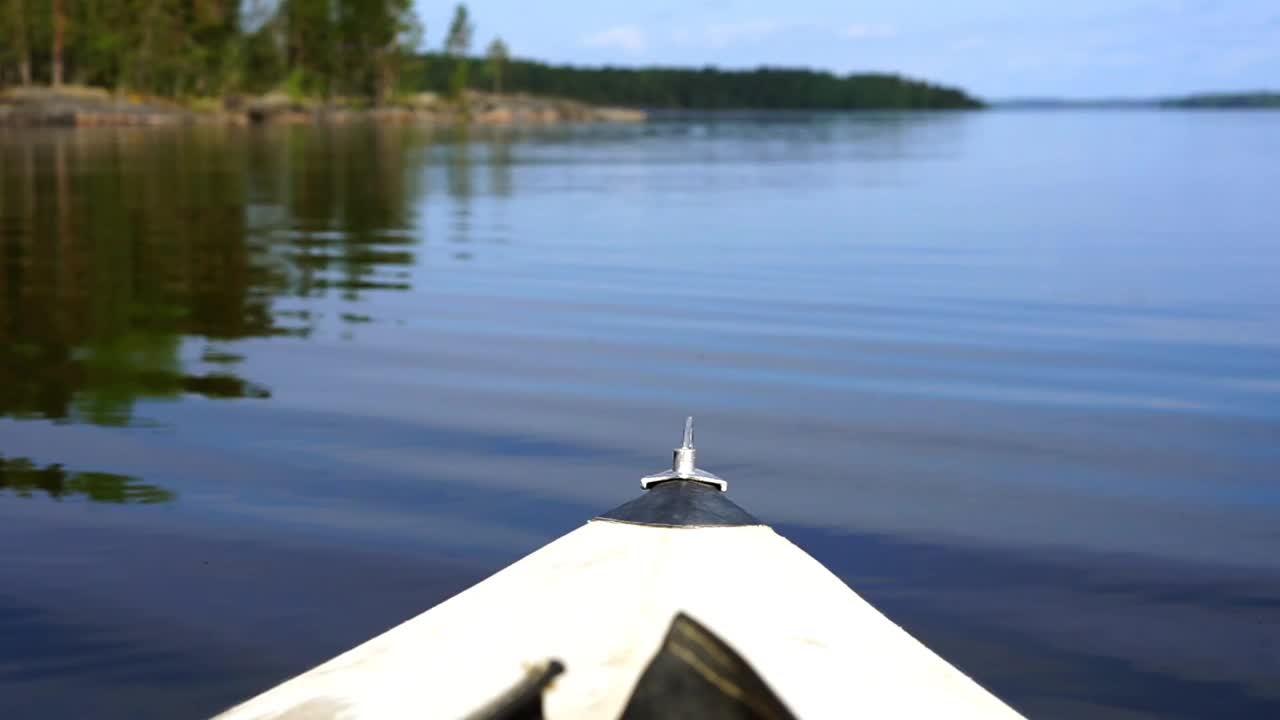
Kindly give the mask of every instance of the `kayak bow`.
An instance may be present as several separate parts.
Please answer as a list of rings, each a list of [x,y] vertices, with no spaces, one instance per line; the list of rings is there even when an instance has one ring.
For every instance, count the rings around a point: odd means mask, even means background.
[[[696,467],[691,417],[671,470],[642,479],[642,496],[602,515],[432,609],[222,714],[224,720],[352,718],[620,718],[697,717],[740,718],[1017,718],[1021,716],[877,611],[822,565],[728,499],[726,481]]]

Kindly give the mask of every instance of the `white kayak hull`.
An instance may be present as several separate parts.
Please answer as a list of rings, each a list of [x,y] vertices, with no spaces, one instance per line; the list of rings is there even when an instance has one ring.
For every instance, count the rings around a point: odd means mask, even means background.
[[[533,665],[555,657],[567,668],[544,696],[547,718],[617,718],[675,615],[682,610],[735,647],[799,718],[1017,718],[1015,712],[885,617],[811,557],[767,527],[661,528],[597,520],[563,537],[433,609],[224,714],[227,720],[303,717],[406,719],[465,717],[518,683]]]
[[[533,669],[557,659],[566,668],[542,693],[543,711],[552,720],[619,718],[677,614],[683,613],[720,638],[754,669],[783,704],[798,718],[1016,718],[1021,716],[880,613],[816,560],[704,484],[677,479],[659,484],[640,498],[560,538],[451,599],[361,645],[224,713],[224,720],[462,718],[477,713],[526,678]]]

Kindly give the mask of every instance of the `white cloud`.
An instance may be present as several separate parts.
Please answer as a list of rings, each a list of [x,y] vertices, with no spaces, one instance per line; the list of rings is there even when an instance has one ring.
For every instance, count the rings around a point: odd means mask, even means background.
[[[719,24],[713,24],[706,27],[704,34],[704,38],[707,45],[718,48],[727,46],[738,42],[758,40],[777,33],[785,28],[784,24],[774,20],[760,19],[735,23]]]
[[[648,47],[648,41],[646,33],[639,27],[632,25],[625,25],[610,28],[584,36],[581,41],[584,46],[619,50],[629,53],[640,53]]]
[[[847,26],[841,31],[841,35],[847,38],[854,39],[879,39],[895,37],[897,34],[896,30],[893,26],[886,24],[867,24],[855,23]]]

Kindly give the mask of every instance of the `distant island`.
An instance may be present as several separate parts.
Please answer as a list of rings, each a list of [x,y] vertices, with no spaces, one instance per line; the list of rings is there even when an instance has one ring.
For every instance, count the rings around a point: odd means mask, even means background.
[[[1097,98],[1087,99],[1033,98],[1017,98],[992,101],[990,106],[1003,109],[1113,109],[1136,108],[1202,109],[1261,109],[1280,108],[1280,92],[1251,92],[1247,93],[1205,93],[1165,98]]]
[[[1249,93],[1212,93],[1198,94],[1177,98],[1167,99],[1160,102],[1161,106],[1176,108],[1240,108],[1244,109],[1261,108],[1280,108],[1280,92],[1251,92]]]
[[[888,74],[841,75],[806,69],[584,68],[513,59],[505,41],[495,36],[479,56],[473,51],[474,25],[466,5],[457,5],[439,51],[423,53],[423,29],[409,0],[206,0],[196,3],[123,0],[7,0],[0,16],[0,125],[66,125],[161,124],[178,120],[249,122],[332,120],[362,116],[396,122],[540,122],[629,121],[643,118],[643,112],[593,107],[600,105],[667,109],[963,109],[983,107],[983,103],[960,90]]]
[[[1156,99],[1115,98],[1072,99],[1045,97],[1035,97],[1033,98],[1014,98],[990,100],[990,106],[999,109],[1020,109],[1035,110],[1107,108],[1144,108],[1159,107],[1160,101]]]

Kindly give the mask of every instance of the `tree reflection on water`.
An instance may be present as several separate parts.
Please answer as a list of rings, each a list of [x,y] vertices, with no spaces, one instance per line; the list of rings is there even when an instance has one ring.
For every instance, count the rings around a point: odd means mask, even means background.
[[[93,130],[0,136],[0,416],[113,425],[134,424],[137,402],[193,394],[215,399],[268,398],[271,390],[241,376],[243,360],[234,341],[275,336],[309,337],[321,319],[305,303],[331,294],[346,303],[358,303],[366,293],[407,291],[417,243],[413,209],[429,153],[412,150],[432,140],[425,129],[368,127],[364,128],[288,128],[260,133],[231,128]],[[353,308],[331,318],[350,325],[375,320]]]
[[[0,494],[9,491],[22,498],[30,498],[42,493],[57,500],[72,497],[80,497],[93,502],[117,504],[155,504],[171,502],[176,498],[173,492],[142,482],[135,477],[98,472],[69,472],[60,463],[41,466],[26,458],[6,458],[0,454]]]

